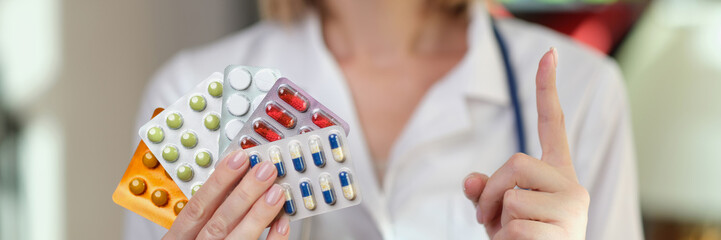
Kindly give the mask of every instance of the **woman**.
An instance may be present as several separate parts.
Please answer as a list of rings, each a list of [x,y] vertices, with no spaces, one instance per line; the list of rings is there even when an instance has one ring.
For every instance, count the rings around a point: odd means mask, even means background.
[[[636,192],[634,159],[625,94],[618,70],[612,61],[546,29],[513,20],[492,20],[481,4],[470,0],[362,1],[322,1],[280,0],[260,2],[266,7],[267,19],[240,33],[205,47],[180,53],[162,69],[149,86],[137,121],[142,124],[156,106],[167,106],[208,74],[232,63],[278,68],[350,124],[349,144],[356,166],[356,177],[364,198],[362,205],[291,223],[285,217],[275,218],[282,205],[279,186],[273,184],[276,169],[265,163],[248,171],[247,155],[242,151],[233,153],[220,162],[214,173],[187,205],[168,232],[132,214],[127,215],[126,238],[207,239],[257,239],[268,225],[267,239],[458,239],[462,238],[493,239],[642,239]],[[518,126],[514,123],[517,116],[525,116]],[[517,153],[525,143],[527,155]]]

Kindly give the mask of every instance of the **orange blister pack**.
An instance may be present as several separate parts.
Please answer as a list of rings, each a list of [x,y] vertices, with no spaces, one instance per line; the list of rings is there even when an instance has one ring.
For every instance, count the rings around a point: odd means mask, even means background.
[[[140,215],[166,228],[170,228],[177,215],[183,208],[188,200],[177,185],[166,172],[155,156],[151,152],[143,141],[140,141],[127,169],[113,194],[112,198],[115,203]],[[156,108],[153,114],[153,117],[163,111],[163,108]]]

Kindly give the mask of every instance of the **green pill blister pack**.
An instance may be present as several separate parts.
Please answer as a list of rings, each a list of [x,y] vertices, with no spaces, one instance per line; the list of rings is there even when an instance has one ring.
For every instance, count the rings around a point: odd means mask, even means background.
[[[139,129],[139,135],[154,155],[159,157],[159,161],[187,198],[191,198],[193,194],[204,182],[213,171],[215,163],[219,161],[218,152],[219,148],[218,144],[223,96],[223,74],[217,72],[212,74],[187,94],[168,107],[154,118]]]

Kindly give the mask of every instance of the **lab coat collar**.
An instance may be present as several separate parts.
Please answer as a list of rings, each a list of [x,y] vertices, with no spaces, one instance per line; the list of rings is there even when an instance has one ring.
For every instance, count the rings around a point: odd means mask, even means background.
[[[493,31],[493,23],[490,16],[482,3],[475,3],[472,8],[471,22],[469,28],[468,43],[469,47],[467,55],[468,60],[472,66],[472,72],[462,76],[468,77],[466,85],[467,87],[465,93],[470,98],[486,100],[495,103],[505,105],[509,103],[510,99],[508,91],[507,77],[505,73],[505,67],[503,63],[503,57]]]

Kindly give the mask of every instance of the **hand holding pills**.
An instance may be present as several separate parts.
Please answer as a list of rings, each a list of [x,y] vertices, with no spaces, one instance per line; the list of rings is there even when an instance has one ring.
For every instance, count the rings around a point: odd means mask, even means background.
[[[285,202],[283,187],[274,183],[277,175],[275,166],[269,161],[263,161],[249,170],[250,166],[248,155],[241,149],[230,154],[218,164],[213,172],[203,186],[193,196],[178,216],[164,239],[258,239],[267,226],[271,226],[267,239],[288,239],[289,225],[289,217],[284,214],[278,215]]]
[[[514,154],[504,165],[489,177],[479,173],[472,173],[463,181],[465,195],[474,203],[478,222],[484,224],[488,234],[493,239],[585,239],[585,234],[590,197],[586,189],[579,184],[570,155],[566,135],[564,118],[556,88],[556,69],[558,56],[555,49],[551,49],[541,58],[536,78],[536,88],[539,136],[543,152],[540,160],[521,153]]]

